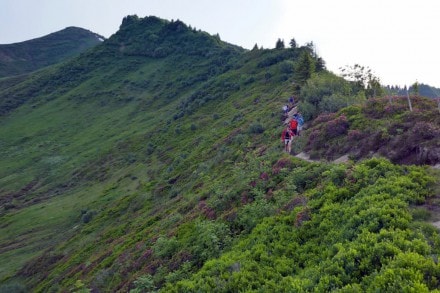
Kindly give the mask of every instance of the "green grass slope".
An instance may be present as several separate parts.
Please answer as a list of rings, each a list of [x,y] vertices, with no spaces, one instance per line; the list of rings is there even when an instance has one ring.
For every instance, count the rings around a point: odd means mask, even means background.
[[[283,90],[272,86],[285,77],[279,75],[278,61],[295,56],[296,50],[249,52],[222,42],[218,39],[186,27],[183,23],[167,22],[153,17],[142,20],[127,18],[118,33],[102,45],[70,62],[43,70],[27,78],[5,82],[0,91],[1,127],[1,158],[2,248],[3,267],[1,273],[4,278],[17,271],[29,258],[34,257],[77,234],[78,230],[93,217],[97,218],[109,209],[119,210],[121,196],[148,198],[150,193],[164,194],[165,200],[155,200],[153,206],[161,213],[169,198],[175,196],[179,189],[170,185],[182,171],[195,168],[212,157],[222,140],[229,139],[230,132],[240,135],[242,143],[262,129],[253,119],[259,116],[272,119],[272,111],[280,107],[278,94]],[[147,37],[151,37],[151,31],[176,41],[176,52],[159,56],[151,53],[148,48],[134,47]],[[102,229],[119,226],[113,221],[96,221]],[[46,273],[47,269],[27,269],[30,264],[19,274],[27,277],[27,271]],[[180,181],[190,183],[195,174],[182,174]],[[252,117],[243,118],[251,109],[261,112]],[[268,65],[257,65],[257,61],[270,60]],[[144,206],[141,199],[136,209]],[[274,115],[272,125],[278,122]],[[161,41],[168,39],[153,37]]]
[[[393,290],[391,281],[406,276],[401,288],[436,289],[440,278],[435,260],[440,242],[438,232],[422,221],[430,215],[418,206],[428,198],[436,198],[438,176],[425,167],[400,167],[379,158],[358,164],[338,165],[305,162],[283,154],[279,139],[281,131],[281,107],[305,80],[303,63],[318,70],[316,56],[306,47],[283,49],[246,51],[177,21],[170,22],[154,17],[129,16],[124,19],[119,31],[101,45],[66,63],[47,68],[29,76],[0,81],[0,278],[2,291],[68,292],[146,292],[155,290],[187,292],[274,290],[279,291],[326,289],[369,289],[376,283]],[[308,141],[305,135],[294,148],[299,149]],[[406,265],[412,257],[418,265]]]
[[[75,27],[69,27],[60,31],[38,38],[18,43],[10,44],[4,44],[0,45],[0,78],[28,73],[59,62],[80,54],[82,52],[100,43],[105,39],[103,37],[84,29]]]

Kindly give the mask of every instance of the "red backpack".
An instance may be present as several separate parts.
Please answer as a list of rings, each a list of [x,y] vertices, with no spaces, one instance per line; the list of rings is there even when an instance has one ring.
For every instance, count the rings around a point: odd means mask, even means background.
[[[298,122],[294,119],[293,118],[290,122],[290,126],[291,130],[296,131],[298,124]]]

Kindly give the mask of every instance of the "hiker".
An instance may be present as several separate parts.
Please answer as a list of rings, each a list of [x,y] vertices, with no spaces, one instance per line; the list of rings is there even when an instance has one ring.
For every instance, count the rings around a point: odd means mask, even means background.
[[[294,114],[291,120],[290,119],[288,126],[289,124],[290,129],[293,133],[294,135],[298,135],[298,122],[295,117],[296,114]]]
[[[289,99],[290,108],[293,108],[294,106],[295,101],[294,96],[291,96]]]
[[[285,105],[282,107],[284,115],[287,116],[289,111],[288,105]]]
[[[292,140],[294,135],[290,128],[290,125],[286,125],[286,126],[282,133],[281,138],[282,143],[284,143],[284,151],[285,151],[290,154],[291,152],[291,146]]]
[[[298,122],[297,129],[297,135],[299,136],[303,128],[304,120],[302,114],[298,112],[299,113],[294,114],[294,119]]]

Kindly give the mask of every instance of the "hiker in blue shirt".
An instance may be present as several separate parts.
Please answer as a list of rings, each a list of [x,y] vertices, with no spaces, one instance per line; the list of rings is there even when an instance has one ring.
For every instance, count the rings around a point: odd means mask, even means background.
[[[297,135],[299,136],[303,128],[304,120],[302,114],[298,112],[299,113],[294,114],[293,118],[298,122],[297,129]]]

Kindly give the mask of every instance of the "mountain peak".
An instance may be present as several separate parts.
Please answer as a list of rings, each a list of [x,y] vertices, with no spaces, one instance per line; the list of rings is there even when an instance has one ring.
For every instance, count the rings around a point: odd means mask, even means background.
[[[136,55],[157,58],[165,57],[173,53],[191,55],[204,55],[208,53],[219,49],[236,50],[242,51],[244,49],[227,43],[220,40],[219,36],[213,36],[205,32],[190,27],[180,20],[172,21],[165,20],[154,16],[149,16],[144,18],[140,18],[136,15],[129,15],[124,18],[120,27],[119,31],[110,38],[109,42],[114,45],[119,45],[119,51],[127,55]]]
[[[63,61],[84,51],[102,42],[104,37],[85,29],[71,26],[59,31],[49,34],[45,36],[17,43],[0,45],[0,78],[28,73],[53,64]]]
[[[105,40],[105,37],[103,36],[86,29],[79,27],[73,26],[69,26],[61,30],[56,32],[49,35],[48,36],[54,35],[71,37],[72,36],[77,36],[96,38],[97,40],[101,42]]]

